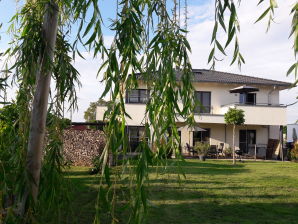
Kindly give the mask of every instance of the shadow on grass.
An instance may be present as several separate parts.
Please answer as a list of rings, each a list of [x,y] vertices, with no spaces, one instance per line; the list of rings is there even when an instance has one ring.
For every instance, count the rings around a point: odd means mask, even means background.
[[[150,183],[149,196],[153,203],[149,208],[149,215],[146,223],[155,224],[165,224],[169,223],[174,224],[191,224],[202,223],[206,224],[221,223],[225,224],[236,223],[297,223],[298,213],[297,211],[298,203],[280,203],[285,201],[283,197],[291,197],[288,195],[283,195],[281,191],[269,193],[264,192],[253,186],[230,186],[233,184],[223,179],[224,175],[234,175],[251,172],[245,166],[245,164],[237,164],[235,167],[231,164],[222,162],[216,163],[211,161],[209,162],[187,161],[180,164],[184,171],[188,179],[184,180],[182,185],[178,185],[179,181],[172,176],[168,179],[166,175],[159,179],[151,178]],[[69,222],[65,221],[64,223],[73,223],[88,224],[93,222],[95,212],[95,208],[98,186],[98,177],[94,175],[89,175],[87,170],[76,170],[74,169],[66,173],[73,184],[74,197],[72,203],[73,212],[76,217],[75,222]],[[122,210],[119,215],[119,223],[127,223],[127,215]],[[170,165],[165,174],[177,174],[178,168]],[[218,176],[222,179],[216,180],[216,178],[208,179],[208,176]],[[198,175],[200,179],[191,178]],[[237,175],[233,180],[238,181]]]
[[[183,223],[194,224],[200,223],[209,224],[232,224],[236,223],[257,224],[273,224],[271,223],[280,224],[297,223],[298,214],[297,209],[298,203],[244,203],[222,204],[217,201],[215,202],[187,202],[182,203],[162,204],[150,208],[147,223],[151,224],[160,223],[164,223],[179,224]]]
[[[173,163],[173,165],[170,164],[165,173],[170,174],[177,174],[178,172],[177,166],[180,166],[185,175],[200,174],[206,174],[211,175],[209,174],[216,175],[228,175],[240,173],[247,172],[250,170],[246,169],[244,164],[236,164],[236,165],[220,163],[218,164],[210,162],[201,162],[195,161],[188,162],[190,161],[183,161],[185,162],[181,162]]]

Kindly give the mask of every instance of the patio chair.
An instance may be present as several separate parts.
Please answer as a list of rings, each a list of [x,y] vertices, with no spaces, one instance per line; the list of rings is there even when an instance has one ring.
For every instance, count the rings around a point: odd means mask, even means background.
[[[224,151],[224,143],[220,143],[220,144],[217,151],[218,155],[219,157],[219,155],[224,156],[223,149]]]
[[[195,155],[193,154],[198,152],[197,151],[193,149],[195,148],[191,147],[187,142],[186,144],[186,148],[190,155],[191,153],[193,157]]]
[[[243,152],[241,149],[237,149],[236,148],[235,153],[238,157],[240,162],[242,162],[242,158]]]
[[[210,145],[210,150],[209,148],[208,156],[216,158],[218,158],[217,147],[216,145]]]

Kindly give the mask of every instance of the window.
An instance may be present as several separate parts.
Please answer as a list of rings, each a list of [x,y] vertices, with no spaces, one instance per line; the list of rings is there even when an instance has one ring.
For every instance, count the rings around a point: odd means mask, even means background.
[[[240,93],[240,103],[243,104],[248,104],[255,105],[256,103],[256,93]]]
[[[126,94],[126,103],[139,103],[144,104],[148,102],[149,96],[149,90],[143,89],[133,89],[135,90],[127,91]]]
[[[141,126],[128,126],[127,129],[128,138],[131,152],[135,152],[136,151],[138,146],[144,137],[146,140],[149,138],[145,137],[145,134],[145,127]]]
[[[193,134],[193,146],[194,146],[196,142],[200,142],[209,143],[210,135],[210,129],[207,129],[203,128],[207,131],[194,131]]]
[[[211,92],[207,92],[197,91],[195,93],[195,98],[198,102],[198,106],[195,108],[195,112],[198,113],[210,113],[211,111]]]
[[[249,153],[250,150],[254,150],[254,149],[256,142],[256,130],[239,130],[239,145],[240,151],[241,149],[243,153]]]

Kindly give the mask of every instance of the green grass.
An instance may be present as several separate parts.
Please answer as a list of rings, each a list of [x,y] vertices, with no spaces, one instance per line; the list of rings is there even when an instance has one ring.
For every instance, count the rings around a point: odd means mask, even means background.
[[[151,204],[147,221],[150,224],[160,224],[167,223],[171,224],[210,223],[222,224],[226,223],[237,224],[260,223],[265,224],[280,223],[291,224],[298,223],[298,164],[285,162],[260,162],[246,161],[235,166],[231,165],[231,161],[223,161],[209,160],[202,162],[195,160],[187,160],[183,167],[187,178],[180,183],[177,178],[177,168],[172,166],[168,169],[166,174],[157,176],[153,172],[151,176],[150,197]],[[97,194],[98,184],[98,177],[87,174],[88,168],[77,167],[73,167],[69,173],[72,184],[73,183],[75,196],[72,203],[73,207],[73,211],[77,218],[79,223],[83,224],[92,223],[94,212],[94,206]],[[126,219],[122,218],[121,223]]]

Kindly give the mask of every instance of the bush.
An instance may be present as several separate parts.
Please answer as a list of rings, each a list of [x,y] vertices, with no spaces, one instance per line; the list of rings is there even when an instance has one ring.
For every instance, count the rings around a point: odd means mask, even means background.
[[[233,152],[233,149],[230,147],[228,147],[224,149],[224,152],[225,156],[231,156]]]
[[[296,143],[295,142],[294,147],[291,151],[291,160],[296,161],[298,161],[298,143]]]
[[[92,160],[93,169],[92,167],[89,171],[90,174],[95,174],[99,173],[100,169],[100,164],[101,166],[100,161],[100,156],[95,156]]]
[[[198,142],[196,142],[195,145],[194,149],[197,151],[198,155],[202,155],[206,156],[209,150],[210,146],[208,143]]]

